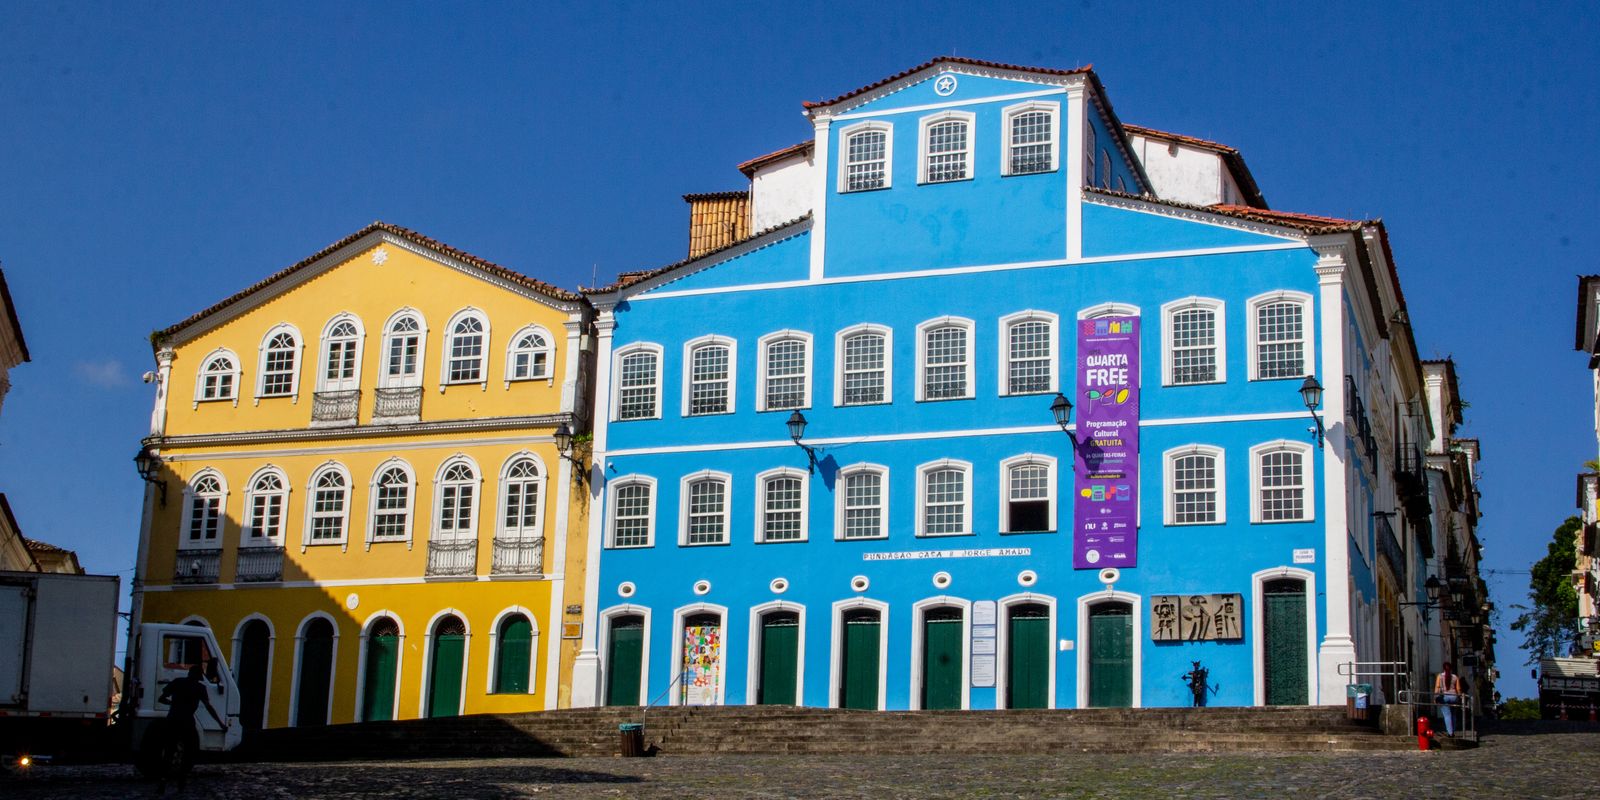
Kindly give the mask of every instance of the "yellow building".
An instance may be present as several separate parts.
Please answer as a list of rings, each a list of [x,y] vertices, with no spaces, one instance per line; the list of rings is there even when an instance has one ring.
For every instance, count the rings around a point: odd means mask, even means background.
[[[396,226],[378,222],[153,336],[158,397],[139,466],[148,479],[133,606],[136,621],[207,624],[222,643],[240,683],[244,724],[270,727],[555,708],[567,689],[561,647],[564,596],[581,597],[581,558],[567,559],[568,530],[585,530],[582,472],[557,447],[557,430],[586,431],[584,347],[587,312],[582,298]]]

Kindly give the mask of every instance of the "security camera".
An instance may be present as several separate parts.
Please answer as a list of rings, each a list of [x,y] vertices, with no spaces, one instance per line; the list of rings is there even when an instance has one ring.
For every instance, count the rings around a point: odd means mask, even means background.
[[[157,374],[153,371],[145,371],[142,376],[142,381],[147,384],[152,383],[157,379]]]

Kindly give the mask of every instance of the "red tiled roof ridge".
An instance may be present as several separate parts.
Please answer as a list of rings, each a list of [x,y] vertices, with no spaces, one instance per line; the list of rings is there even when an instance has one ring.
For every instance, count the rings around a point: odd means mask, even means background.
[[[1252,206],[1233,204],[1212,204],[1210,208],[1233,214],[1247,215],[1269,219],[1277,219],[1329,226],[1347,227],[1374,223],[1376,220],[1358,221],[1320,215],[1256,208]]]
[[[865,93],[910,76],[916,73],[942,63],[958,64],[988,68],[1010,70],[1052,75],[1074,75],[1092,72],[1092,64],[1072,69],[1062,69],[1010,64],[952,56],[939,56],[929,61],[896,74],[824,101],[805,101],[801,104],[807,109],[826,107]]]
[[[1227,204],[1197,205],[1149,196],[1087,186],[1085,191],[1092,194],[1151,203],[1156,205],[1215,214],[1252,221],[1294,228],[1306,233],[1326,233],[1352,231],[1371,224],[1382,224],[1379,220],[1356,221],[1330,217],[1262,209],[1251,206]]]
[[[743,190],[730,190],[713,192],[695,193],[689,193],[682,195],[683,200],[687,202],[692,202],[700,200],[730,199],[750,196],[750,190],[745,189]]]
[[[738,170],[748,177],[761,167],[773,162],[795,154],[809,151],[813,148],[815,143],[814,139],[809,139],[789,146],[751,159],[737,165]]]
[[[663,266],[650,269],[625,271],[619,273],[617,279],[607,286],[581,288],[585,295],[592,295],[613,292],[647,279],[658,276],[698,261],[713,257],[729,250],[811,219],[813,214],[809,211],[804,214],[791,220],[779,223],[713,250]]]
[[[372,223],[288,267],[284,268],[175,324],[155,332],[152,337],[153,346],[197,322],[237,303],[376,231],[383,231],[471,264],[512,282],[558,300],[573,301],[581,299],[580,295],[543,282],[448,245],[407,228],[380,220]]]
[[[1239,153],[1238,149],[1228,145],[1214,141],[1192,136],[1170,132],[1144,126],[1123,122],[1123,128],[1130,133],[1155,138],[1159,138],[1203,148],[1216,150],[1232,154]]]
[[[30,551],[41,552],[70,553],[71,551],[56,545],[19,535],[24,544]]]

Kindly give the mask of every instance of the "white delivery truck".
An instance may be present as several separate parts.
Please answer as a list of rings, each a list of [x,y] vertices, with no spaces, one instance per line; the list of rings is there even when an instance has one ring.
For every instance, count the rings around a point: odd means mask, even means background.
[[[168,706],[156,702],[168,681],[185,676],[192,665],[201,667],[210,702],[230,725],[221,727],[202,708],[196,716],[201,751],[231,751],[240,742],[239,690],[211,631],[203,627],[155,623],[141,624],[134,638],[120,707],[111,709],[112,676],[119,625],[117,612],[120,584],[118,577],[0,571],[0,757],[7,768],[54,759],[89,761],[132,759],[144,773],[154,772],[162,755]]]

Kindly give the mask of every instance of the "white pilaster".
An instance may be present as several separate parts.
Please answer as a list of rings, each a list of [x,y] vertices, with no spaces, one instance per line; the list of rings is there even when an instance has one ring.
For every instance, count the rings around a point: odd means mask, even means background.
[[[168,389],[172,363],[175,358],[175,352],[170,348],[163,348],[156,353],[158,372],[155,401],[152,414],[150,434],[154,436],[163,435],[166,419]],[[235,386],[236,395],[243,392],[243,387]]]
[[[823,116],[814,119],[814,153],[815,165],[813,172],[814,199],[812,205],[812,224],[810,234],[810,249],[809,278],[813,281],[821,280],[824,274],[824,265],[826,230],[826,214],[829,188],[833,183],[827,178],[829,167],[830,117]]]
[[[593,442],[588,487],[590,493],[588,537],[584,570],[583,626],[580,650],[575,659],[571,696],[571,707],[592,707],[601,704],[601,664],[597,638],[601,556],[605,513],[605,456],[611,393],[612,342],[615,322],[612,306],[600,306],[595,323],[596,337],[596,356],[594,394]]]
[[[1068,132],[1063,158],[1065,163],[1066,195],[1065,239],[1066,243],[1065,259],[1074,260],[1082,258],[1082,195],[1085,184],[1084,165],[1085,154],[1084,150],[1087,134],[1087,117],[1085,111],[1086,94],[1083,86],[1079,84],[1068,88],[1066,93],[1064,130]]]
[[[1339,674],[1339,665],[1358,660],[1351,629],[1349,526],[1349,501],[1346,451],[1344,378],[1346,313],[1343,294],[1347,260],[1343,248],[1319,249],[1319,259],[1315,267],[1319,280],[1321,383],[1325,386],[1322,415],[1327,433],[1323,451],[1323,506],[1325,525],[1325,601],[1326,631],[1318,653],[1318,700],[1319,704],[1343,704],[1348,678]]]

